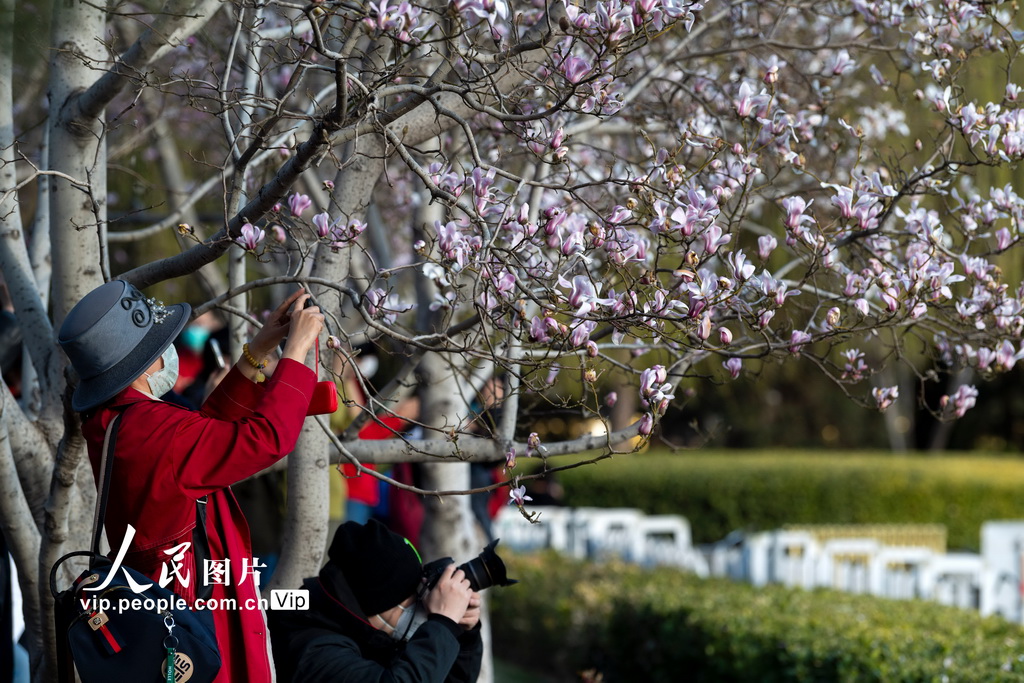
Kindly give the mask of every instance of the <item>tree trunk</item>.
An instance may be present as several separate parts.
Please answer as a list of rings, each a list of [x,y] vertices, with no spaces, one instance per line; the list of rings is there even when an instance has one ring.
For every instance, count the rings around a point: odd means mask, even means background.
[[[94,83],[97,76],[94,64],[102,62],[107,56],[98,37],[106,34],[105,13],[102,6],[77,0],[70,3],[55,3],[53,12],[51,45],[55,46],[50,70],[49,111],[50,161],[52,170],[67,177],[50,176],[51,234],[54,290],[53,305],[55,323],[59,325],[73,305],[105,280],[99,265],[108,262],[101,252],[106,229],[106,139],[104,133],[103,114],[91,120],[79,120],[74,116],[73,98]]]
[[[320,567],[327,539],[328,507],[328,476],[335,474],[328,468],[329,460],[327,456],[330,445],[318,418],[307,418],[295,450],[289,457],[288,466],[287,516],[285,522],[281,558],[270,584],[270,588],[298,588],[304,578],[316,575]]]

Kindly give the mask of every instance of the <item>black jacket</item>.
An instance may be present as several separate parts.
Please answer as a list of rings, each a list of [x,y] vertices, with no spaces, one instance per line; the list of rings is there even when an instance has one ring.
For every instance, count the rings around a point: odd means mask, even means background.
[[[480,675],[482,644],[479,626],[468,632],[447,617],[432,614],[416,631],[407,643],[398,642],[368,623],[341,572],[328,563],[318,577],[306,579],[303,584],[310,596],[310,609],[306,611],[267,611],[278,681],[283,683],[472,683]]]

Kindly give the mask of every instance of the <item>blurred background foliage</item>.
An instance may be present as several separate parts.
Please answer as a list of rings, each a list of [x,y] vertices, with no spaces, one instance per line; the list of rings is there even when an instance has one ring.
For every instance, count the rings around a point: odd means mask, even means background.
[[[660,448],[645,453],[616,457],[608,461],[558,472],[556,476],[564,489],[564,503],[574,507],[637,508],[647,514],[679,514],[690,522],[694,543],[715,543],[735,531],[757,531],[777,529],[789,525],[815,525],[940,524],[945,528],[947,549],[979,551],[981,527],[986,520],[1020,518],[1024,512],[1019,493],[1024,486],[1024,468],[1018,457],[978,453],[924,457],[877,452],[764,450],[739,452],[709,449],[688,453],[672,453]],[[527,473],[541,468],[539,459],[520,459],[518,469]],[[563,466],[586,458],[580,456],[548,459],[549,467]]]

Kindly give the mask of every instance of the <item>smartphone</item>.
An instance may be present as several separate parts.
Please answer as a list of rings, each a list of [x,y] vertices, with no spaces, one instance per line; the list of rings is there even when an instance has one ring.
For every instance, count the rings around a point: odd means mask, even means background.
[[[216,339],[211,337],[209,340],[210,347],[213,352],[215,360],[219,369],[223,370],[226,366],[223,354],[219,343]]]

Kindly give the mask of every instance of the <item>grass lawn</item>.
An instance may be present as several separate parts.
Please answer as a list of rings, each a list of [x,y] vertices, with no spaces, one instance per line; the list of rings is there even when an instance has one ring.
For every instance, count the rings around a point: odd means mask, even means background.
[[[558,683],[558,679],[551,677],[540,675],[534,672],[522,668],[508,661],[504,660],[494,659],[494,679],[495,683]]]

